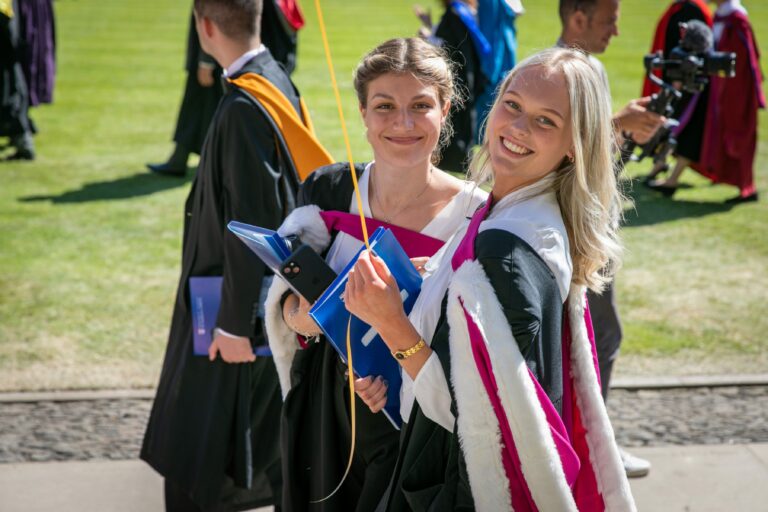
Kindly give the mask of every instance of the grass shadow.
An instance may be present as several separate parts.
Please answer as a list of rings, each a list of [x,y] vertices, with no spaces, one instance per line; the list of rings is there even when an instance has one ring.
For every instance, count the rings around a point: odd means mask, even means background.
[[[34,202],[49,201],[55,204],[63,204],[110,200],[122,200],[151,194],[183,186],[193,179],[197,167],[188,167],[186,176],[182,178],[178,177],[158,175],[147,172],[137,173],[131,176],[124,177],[109,181],[86,183],[79,189],[64,192],[58,195],[42,195],[19,197],[18,202]]]
[[[659,193],[649,189],[643,185],[640,179],[634,179],[628,195],[634,200],[635,209],[630,209],[625,212],[625,227],[638,227],[658,224],[685,218],[695,218],[728,211],[736,205],[718,202],[681,200],[673,198],[666,198]]]

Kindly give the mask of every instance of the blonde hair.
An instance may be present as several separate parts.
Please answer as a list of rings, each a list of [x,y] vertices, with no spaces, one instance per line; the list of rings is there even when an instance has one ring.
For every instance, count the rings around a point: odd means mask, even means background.
[[[489,118],[502,104],[502,96],[513,79],[525,69],[540,66],[545,68],[545,74],[561,72],[564,76],[568,91],[571,115],[573,161],[565,157],[556,169],[552,187],[556,195],[569,239],[570,255],[573,262],[572,284],[586,286],[598,292],[604,288],[620,265],[623,249],[618,233],[624,197],[618,189],[614,159],[616,143],[612,122],[610,93],[602,72],[585,53],[575,49],[553,48],[538,53],[519,63],[506,77],[499,88]],[[487,131],[484,127],[483,143],[470,162],[470,175],[476,182],[488,181],[492,176]]]
[[[410,74],[423,83],[436,89],[441,106],[450,101],[452,109],[460,107],[464,99],[462,94],[455,81],[454,65],[443,50],[419,38],[396,38],[384,42],[372,50],[362,58],[354,73],[354,86],[360,104],[364,109],[367,105],[368,84],[385,74]],[[453,137],[453,127],[447,117],[442,127],[438,144],[432,155],[433,164],[439,160],[440,152]]]

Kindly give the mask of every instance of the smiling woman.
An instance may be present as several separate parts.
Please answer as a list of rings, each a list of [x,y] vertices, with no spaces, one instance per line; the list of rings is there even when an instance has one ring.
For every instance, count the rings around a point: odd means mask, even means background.
[[[451,134],[446,117],[452,105],[460,101],[455,90],[451,67],[440,50],[419,39],[393,39],[380,45],[363,58],[356,70],[354,82],[361,116],[375,161],[357,167],[363,212],[370,225],[395,226],[415,240],[409,256],[424,261],[463,224],[486,196],[475,184],[455,178],[434,166],[442,142]],[[350,409],[344,365],[332,347],[321,338],[299,350],[296,333],[312,338],[321,332],[308,315],[309,303],[287,290],[281,280],[275,280],[267,300],[267,329],[285,398],[282,427],[284,503],[285,510],[307,510],[310,501],[327,497],[343,477],[351,440]],[[320,510],[374,510],[389,483],[397,454],[399,434],[383,414],[375,414],[384,406],[387,384],[379,378],[367,378],[354,383],[359,395],[370,401],[370,409],[358,398],[356,418],[357,430],[354,461],[348,478],[334,496],[316,505]],[[322,240],[315,248],[324,253],[327,263],[339,273],[362,246],[361,234],[327,229],[316,208],[358,215],[349,166],[345,163],[317,169],[302,186],[298,202],[304,206],[287,218],[281,230],[285,234],[297,234],[303,241]],[[428,352],[411,346],[409,361],[418,361]]]
[[[616,263],[620,254],[616,231],[620,200],[611,161],[612,135],[609,95],[600,73],[584,53],[554,48],[522,61],[503,82],[490,113],[483,144],[470,165],[478,179],[493,177],[492,197],[429,264],[420,295],[409,317],[403,311],[396,284],[381,259],[365,255],[356,262],[343,297],[347,310],[376,329],[392,352],[399,353],[421,346],[414,357],[399,359],[404,374],[401,401],[410,412],[385,510],[412,511],[475,509],[482,511],[578,510],[582,511],[635,510],[599,389],[585,298],[586,286],[599,291],[609,278],[599,270],[608,262]],[[372,407],[380,406],[383,397],[365,398]]]

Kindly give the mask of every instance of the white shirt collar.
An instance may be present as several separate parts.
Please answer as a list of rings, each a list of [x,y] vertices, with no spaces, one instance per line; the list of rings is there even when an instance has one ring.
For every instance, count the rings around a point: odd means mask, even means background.
[[[226,77],[230,77],[240,71],[245,64],[257,55],[261,53],[266,50],[266,47],[262,44],[257,48],[252,49],[246,52],[238,58],[224,71],[223,76]]]

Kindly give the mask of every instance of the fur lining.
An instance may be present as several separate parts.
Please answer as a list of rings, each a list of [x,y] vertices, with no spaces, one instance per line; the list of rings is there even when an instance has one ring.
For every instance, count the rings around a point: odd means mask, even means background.
[[[290,289],[282,279],[276,278],[269,289],[265,305],[265,324],[268,340],[276,367],[284,400],[291,387],[290,372],[295,354],[299,347],[295,332],[288,327],[283,318],[281,303],[282,296]],[[296,235],[318,253],[323,252],[330,244],[331,236],[320,214],[320,208],[314,204],[295,208],[278,229],[278,233],[282,236]]]
[[[446,315],[451,328],[450,329],[451,384],[455,393],[458,411],[457,426],[460,445],[465,458],[469,480],[475,506],[479,512],[490,512],[512,510],[509,483],[503,466],[500,447],[501,443],[501,433],[492,406],[479,375],[476,370],[463,310],[456,294],[449,293]]]
[[[595,473],[597,484],[607,510],[621,512],[630,511],[634,512],[636,508],[615,440],[614,434],[597,381],[592,352],[584,320],[586,298],[584,286],[573,286],[568,301],[568,313],[571,329],[572,340],[571,345],[571,371],[573,377],[577,404],[582,414],[582,420],[587,431],[586,438],[589,447],[590,461]]]
[[[278,233],[282,236],[295,235],[299,236],[302,242],[308,244],[316,252],[321,253],[330,246],[331,236],[320,214],[321,210],[317,205],[306,205],[295,209],[289,214],[278,229]]]
[[[543,511],[577,511],[570,488],[567,483],[545,415],[540,406],[524,360],[489,281],[478,261],[467,261],[457,270],[452,280],[449,298],[451,333],[460,333],[451,337],[451,353],[462,353],[462,357],[456,357],[456,366],[451,366],[454,372],[465,370],[453,380],[459,406],[459,433],[462,438],[469,433],[495,454],[490,460],[479,454],[471,456],[471,447],[462,439],[474,499],[480,510],[511,510],[508,481],[500,460],[500,434],[497,422],[473,359],[462,307],[457,298],[462,297],[466,310],[480,329],[493,364],[493,371],[499,390],[499,397],[506,413],[527,485],[538,508]],[[488,426],[478,432],[480,425],[470,427],[473,417],[467,418],[463,410],[477,408],[482,395],[486,419],[492,421],[495,437],[487,436]],[[490,463],[501,468],[502,480],[491,478],[489,467]],[[473,390],[463,389],[471,382]],[[471,415],[479,413],[467,411]]]
[[[283,399],[285,399],[291,387],[290,372],[294,356],[299,347],[295,332],[288,327],[283,318],[281,299],[285,292],[289,290],[288,286],[281,278],[275,278],[269,289],[265,305],[265,326],[268,340],[279,378]]]

